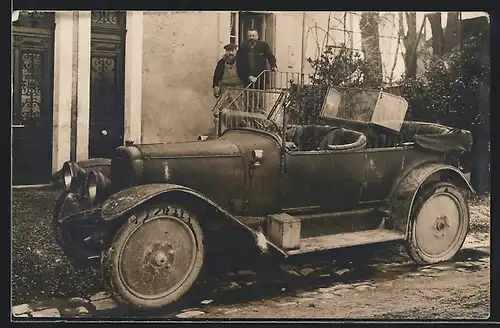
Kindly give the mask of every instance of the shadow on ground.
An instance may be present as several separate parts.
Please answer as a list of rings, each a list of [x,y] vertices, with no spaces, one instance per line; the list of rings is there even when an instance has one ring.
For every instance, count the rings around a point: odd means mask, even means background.
[[[218,304],[229,304],[282,296],[342,282],[376,278],[376,270],[370,265],[385,263],[407,263],[403,269],[407,271],[416,269],[400,245],[388,244],[389,245],[368,246],[293,257],[288,260],[273,258],[259,258],[250,254],[240,255],[235,257],[221,256],[212,261],[212,267],[216,268],[202,285],[196,297],[185,300],[179,307],[198,306],[202,300],[209,299]],[[14,189],[12,207],[12,304],[29,303],[49,298],[66,297],[77,297],[87,298],[103,289],[99,271],[94,268],[80,269],[71,264],[56,244],[52,235],[51,216],[53,205],[60,191],[52,188],[43,189]],[[459,258],[472,258],[480,256],[464,250],[460,253]],[[489,216],[489,203],[481,202],[482,207],[487,206]],[[386,273],[384,278],[390,278],[390,274],[402,273]]]
[[[393,280],[403,275],[419,271],[419,267],[413,262],[399,253],[400,248],[396,245],[388,245],[375,247],[358,247],[354,250],[347,250],[327,252],[321,256],[311,256],[281,263],[273,262],[272,266],[264,261],[249,261],[245,264],[241,262],[229,268],[221,263],[219,272],[213,272],[205,286],[199,288],[196,294],[173,306],[155,311],[144,311],[140,312],[120,309],[120,314],[132,318],[151,317],[174,318],[176,314],[187,309],[192,310],[204,310],[213,306],[220,307],[251,303],[255,304],[264,303],[269,300],[276,300],[308,293],[317,294],[316,290],[323,288],[329,288],[336,285],[352,285]],[[458,253],[453,261],[441,263],[440,267],[448,267],[450,271],[458,268],[472,272],[481,270],[481,266],[467,262],[475,261],[482,258],[489,257],[489,253],[474,249],[464,249]]]

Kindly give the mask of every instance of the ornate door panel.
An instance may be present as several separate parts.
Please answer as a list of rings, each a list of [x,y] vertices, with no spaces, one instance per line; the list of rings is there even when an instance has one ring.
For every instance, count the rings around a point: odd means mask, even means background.
[[[52,131],[53,109],[53,55],[54,13],[21,12],[18,21],[13,23],[12,68],[12,136],[13,140],[12,151],[13,184],[40,184],[50,182],[52,170]]]
[[[93,11],[91,15],[91,77],[90,102],[89,157],[111,157],[117,146],[123,145],[124,121],[124,66],[125,60],[124,56],[125,44],[125,13],[116,11]]]

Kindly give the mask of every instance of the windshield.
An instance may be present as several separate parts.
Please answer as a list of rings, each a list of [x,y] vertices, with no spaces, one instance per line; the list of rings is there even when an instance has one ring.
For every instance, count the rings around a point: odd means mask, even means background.
[[[358,121],[377,124],[393,130],[399,131],[399,130],[407,112],[408,104],[403,98],[378,90],[336,87],[328,89],[322,109],[321,116],[326,117]]]
[[[217,118],[216,123],[219,134],[228,128],[249,127],[268,131],[272,131],[282,124],[282,107],[287,94],[287,90],[268,90],[248,89],[228,87],[219,98],[214,108],[214,113]]]

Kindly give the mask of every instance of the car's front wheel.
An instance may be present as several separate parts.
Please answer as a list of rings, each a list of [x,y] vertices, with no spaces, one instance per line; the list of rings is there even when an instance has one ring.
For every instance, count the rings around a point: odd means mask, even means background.
[[[104,254],[102,260],[102,274],[106,285],[114,295],[117,300],[133,308],[152,309],[163,307],[171,304],[181,299],[191,288],[200,274],[204,258],[203,234],[200,225],[193,214],[179,207],[165,204],[161,205],[156,204],[131,217],[116,234],[111,247]]]
[[[420,192],[415,201],[412,211],[412,215],[410,219],[409,234],[407,242],[407,246],[409,254],[413,260],[420,264],[431,264],[452,259],[461,248],[465,240],[469,226],[469,209],[467,201],[461,190],[452,184],[445,182],[439,182],[429,186]]]

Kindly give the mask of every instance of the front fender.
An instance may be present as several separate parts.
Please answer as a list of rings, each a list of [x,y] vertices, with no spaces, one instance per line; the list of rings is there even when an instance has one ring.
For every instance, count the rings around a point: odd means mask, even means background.
[[[265,237],[262,232],[257,232],[246,225],[216,203],[204,195],[188,187],[173,184],[159,183],[157,184],[152,184],[136,186],[126,189],[112,195],[103,203],[101,213],[103,220],[113,220],[122,217],[131,212],[136,208],[148,202],[153,201],[158,198],[174,192],[181,193],[188,196],[192,196],[212,207],[229,219],[245,230],[250,233],[260,247],[266,249],[268,245],[287,257],[287,254],[277,246],[269,241]],[[266,244],[265,248],[262,244]]]
[[[442,181],[443,175],[440,173],[444,173],[449,180],[456,185],[474,194],[474,190],[472,186],[465,176],[455,167],[443,164],[434,163],[432,164],[425,164],[414,169],[401,179],[390,196],[391,216],[395,228],[405,233],[408,238],[409,221],[411,217],[411,212],[418,193],[425,184],[432,181]]]

